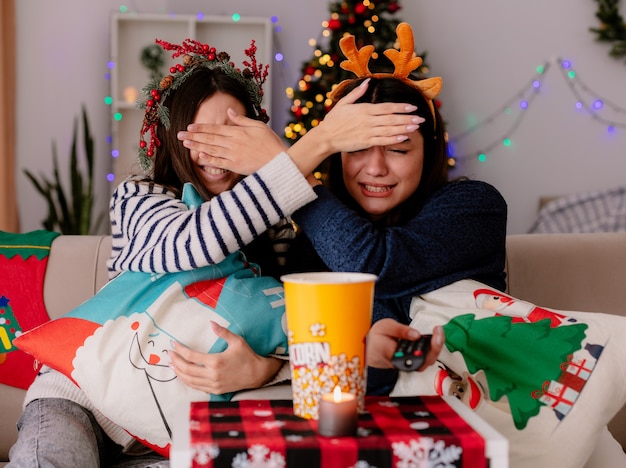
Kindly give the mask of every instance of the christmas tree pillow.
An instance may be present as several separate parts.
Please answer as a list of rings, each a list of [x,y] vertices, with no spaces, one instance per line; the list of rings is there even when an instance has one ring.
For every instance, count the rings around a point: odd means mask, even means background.
[[[66,375],[80,387],[98,410],[135,437],[164,455],[168,455],[171,439],[171,428],[174,415],[188,407],[188,402],[200,400],[228,400],[232,395],[211,395],[190,388],[180,381],[169,366],[168,351],[173,340],[195,350],[211,353],[220,352],[226,348],[226,342],[213,333],[210,322],[214,321],[242,337],[260,355],[287,355],[287,342],[282,284],[273,278],[258,276],[256,267],[247,263],[242,253],[236,252],[218,264],[187,271],[165,274],[155,274],[125,271],[108,283],[92,298],[62,317],[48,322],[23,334],[15,340],[15,345],[34,356],[38,361]]]
[[[430,333],[435,325],[443,325],[446,341],[437,363],[421,373],[401,373],[393,394],[428,394],[455,395],[508,439],[511,465],[520,468],[542,466],[582,466],[591,454],[602,430],[626,402],[626,318],[607,314],[555,310],[541,307],[512,297],[474,281],[464,280],[414,299],[411,308],[412,325],[423,333]]]

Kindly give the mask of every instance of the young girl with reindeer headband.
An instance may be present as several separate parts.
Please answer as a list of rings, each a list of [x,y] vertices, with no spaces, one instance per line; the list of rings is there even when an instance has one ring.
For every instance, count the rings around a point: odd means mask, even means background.
[[[391,369],[391,358],[398,338],[415,338],[418,333],[410,328],[409,306],[413,297],[442,287],[464,278],[476,279],[497,289],[503,289],[507,206],[504,199],[494,187],[483,182],[464,179],[449,182],[447,171],[447,147],[444,123],[433,101],[441,89],[441,78],[415,79],[410,75],[423,61],[414,54],[413,34],[409,24],[401,23],[397,29],[400,50],[391,49],[384,52],[392,63],[395,71],[388,73],[371,73],[368,66],[373,50],[371,45],[358,49],[352,36],[343,37],[339,44],[347,59],[340,65],[358,76],[340,83],[330,94],[339,107],[344,98],[361,89],[354,105],[373,106],[408,103],[417,109],[411,112],[419,123],[404,137],[391,142],[370,141],[363,146],[344,150],[331,157],[328,187],[319,185],[314,187],[317,198],[294,213],[293,218],[304,234],[297,237],[290,249],[288,260],[302,270],[361,271],[377,275],[373,324],[368,341],[368,362],[372,366],[368,371],[368,391],[374,394],[390,393],[397,374]],[[245,134],[260,127],[246,118],[238,117],[231,119],[240,127],[224,126],[203,127],[204,133],[185,132],[186,146],[219,155],[211,160],[214,164],[236,171],[246,164],[240,155],[250,154],[261,160],[262,144],[246,144]],[[434,333],[432,350],[424,367],[433,363],[443,343],[443,333],[438,328]],[[296,161],[302,155],[297,143],[287,151]],[[326,119],[308,134],[323,129],[328,123]],[[269,160],[274,156],[268,152],[263,152]]]
[[[108,263],[111,278],[126,270],[161,273],[191,269],[220,262],[232,252],[243,250],[250,261],[259,264],[264,274],[281,275],[281,259],[292,232],[288,217],[292,212],[315,199],[316,195],[304,174],[309,174],[317,166],[307,158],[291,158],[278,137],[264,138],[258,142],[275,157],[262,165],[252,158],[243,169],[234,171],[212,164],[212,157],[183,145],[176,134],[190,125],[223,125],[232,127],[227,114],[234,113],[249,118],[263,130],[268,117],[262,107],[262,88],[268,68],[256,63],[254,41],[246,53],[248,58],[240,69],[234,66],[227,53],[189,39],[179,45],[156,41],[164,48],[182,59],[163,79],[150,81],[143,90],[145,97],[139,105],[146,110],[139,141],[139,160],[146,172],[122,182],[111,198],[112,255]],[[133,438],[99,412],[80,389],[61,373],[44,367],[27,393],[24,411],[19,419],[19,439],[10,452],[11,466],[105,466],[125,461],[137,466],[169,466],[167,460],[144,447],[137,448]],[[218,394],[259,387],[271,380],[284,378],[278,369],[289,369],[276,359],[256,355],[243,339],[216,324],[213,332],[228,343],[227,351],[213,355],[198,353],[179,345],[170,353],[172,365],[183,381],[197,389]],[[364,91],[357,89],[338,104],[328,119],[329,125],[315,133],[328,142],[322,146],[309,136],[299,145],[304,153],[322,159],[335,151],[359,149],[372,141],[391,142],[405,134],[414,121],[405,104],[362,107],[352,104]],[[190,208],[181,200],[184,183],[192,183],[204,201]]]
[[[336,99],[366,87],[356,101],[365,110],[371,105],[381,106],[392,103],[410,103],[418,108],[413,114],[421,120],[418,131],[408,132],[409,139],[386,143],[372,141],[367,145],[332,156],[329,187],[315,186],[318,198],[293,214],[293,218],[304,230],[291,247],[289,260],[295,260],[302,270],[323,269],[370,272],[378,276],[375,295],[374,323],[368,335],[367,348],[369,392],[379,394],[388,392],[394,387],[395,373],[391,368],[391,359],[399,338],[417,339],[419,333],[407,325],[411,319],[408,314],[412,299],[463,279],[474,279],[497,290],[504,290],[505,233],[507,208],[504,200],[495,188],[482,182],[465,179],[448,180],[446,162],[447,156],[444,124],[433,101],[441,88],[441,79],[415,80],[409,75],[422,59],[414,56],[412,31],[408,24],[398,26],[399,51],[389,50],[384,53],[395,65],[394,73],[372,74],[367,67],[372,48],[357,49],[351,36],[344,37],[341,46],[348,60],[343,66],[354,71],[357,77],[338,86],[332,95]],[[247,145],[244,137],[256,125],[240,116],[232,119],[242,127],[212,127],[207,134],[185,133],[190,145],[201,151],[208,146],[219,149],[219,165],[234,170],[247,163],[238,160],[235,153],[261,159],[262,138],[256,133],[254,144]],[[625,455],[605,427],[586,467],[609,466],[610,462]],[[434,362],[443,344],[444,337],[440,330],[435,329],[430,353],[423,368]],[[296,161],[302,148],[292,147],[287,151]],[[305,262],[313,253],[318,261]],[[325,120],[318,128],[322,128],[331,121]],[[275,156],[266,151],[268,159]]]

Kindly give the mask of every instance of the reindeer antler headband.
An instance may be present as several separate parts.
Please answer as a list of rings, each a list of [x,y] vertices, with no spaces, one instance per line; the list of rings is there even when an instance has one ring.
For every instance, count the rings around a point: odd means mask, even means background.
[[[340,66],[344,69],[353,72],[358,78],[395,78],[420,91],[428,103],[434,118],[435,114],[433,100],[440,92],[442,85],[442,77],[436,77],[420,80],[413,80],[409,78],[410,73],[422,65],[423,61],[421,57],[415,56],[413,32],[409,23],[402,22],[397,26],[396,32],[400,47],[399,51],[391,48],[384,51],[384,55],[390,59],[395,68],[394,73],[373,73],[369,70],[368,63],[375,49],[373,45],[367,45],[357,49],[354,35],[346,35],[339,42],[340,47],[347,59],[341,62]],[[356,79],[346,79],[331,91],[330,98],[334,100],[345,92],[346,87]]]

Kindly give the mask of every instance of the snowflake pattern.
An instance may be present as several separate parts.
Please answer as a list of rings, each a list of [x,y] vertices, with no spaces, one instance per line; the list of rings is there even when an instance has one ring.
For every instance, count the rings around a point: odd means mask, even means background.
[[[356,464],[349,468],[377,468],[373,465],[371,465],[366,461],[362,460],[358,460]]]
[[[426,421],[415,421],[408,425],[413,429],[419,431],[423,431],[428,429],[431,425]]]
[[[424,437],[417,440],[411,440],[407,443],[403,442],[392,443],[392,448],[394,456],[398,458],[396,465],[399,468],[427,468],[431,467],[442,468],[454,468],[455,462],[460,459],[463,449],[455,445],[446,446],[444,441],[435,441],[431,438]]]
[[[269,429],[267,430],[274,429],[278,429],[285,426],[287,422],[283,421],[279,421],[275,420],[273,421],[268,421],[263,423],[262,426],[265,429]]]
[[[220,451],[218,445],[214,443],[209,444],[202,443],[198,444],[193,444],[193,459],[195,463],[199,466],[207,466],[218,456]]]
[[[281,453],[271,451],[267,446],[260,444],[255,444],[249,448],[246,452],[239,453],[233,458],[232,465],[233,468],[282,468],[286,466],[286,462],[284,457]]]
[[[382,401],[378,403],[380,406],[389,407],[395,407],[399,406],[398,403],[391,401]]]

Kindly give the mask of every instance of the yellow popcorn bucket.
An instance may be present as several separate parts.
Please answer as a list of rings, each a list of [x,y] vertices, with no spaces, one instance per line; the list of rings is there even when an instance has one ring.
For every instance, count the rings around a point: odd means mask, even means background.
[[[321,395],[332,393],[338,385],[342,392],[355,394],[359,410],[363,410],[366,387],[366,336],[371,325],[374,290],[376,275],[363,273],[339,272],[321,272],[292,274],[283,276],[286,305],[286,311],[292,384],[294,414],[307,419],[318,419],[318,403]]]

